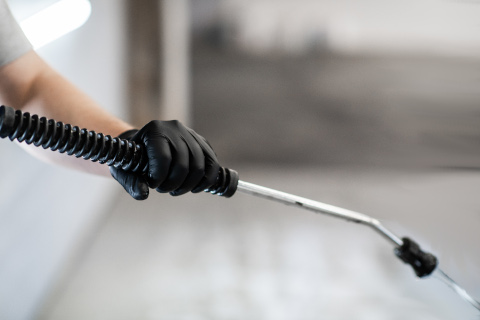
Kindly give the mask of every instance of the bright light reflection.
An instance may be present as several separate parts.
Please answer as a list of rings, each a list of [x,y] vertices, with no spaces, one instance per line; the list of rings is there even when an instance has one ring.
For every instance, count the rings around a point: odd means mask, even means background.
[[[87,0],[61,0],[31,16],[20,23],[23,30],[29,40],[35,49],[39,48],[82,26],[88,19],[91,13],[91,3]]]

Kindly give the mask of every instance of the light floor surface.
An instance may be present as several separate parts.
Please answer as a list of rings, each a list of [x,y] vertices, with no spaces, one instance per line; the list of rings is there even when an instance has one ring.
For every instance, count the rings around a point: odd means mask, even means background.
[[[87,240],[89,244],[60,282],[38,319],[140,320],[161,319],[175,320],[234,319],[271,320],[351,319],[422,319],[479,319],[480,313],[465,302],[450,289],[435,278],[417,279],[410,268],[395,257],[391,244],[369,228],[240,193],[229,199],[207,194],[191,194],[176,198],[153,193],[147,201],[137,202],[120,192],[100,229]],[[480,173],[472,171],[401,171],[306,167],[252,167],[239,165],[238,169],[243,180],[357,211],[376,217],[399,236],[410,236],[439,258],[441,268],[473,294],[480,299],[480,255],[478,231],[480,227]]]

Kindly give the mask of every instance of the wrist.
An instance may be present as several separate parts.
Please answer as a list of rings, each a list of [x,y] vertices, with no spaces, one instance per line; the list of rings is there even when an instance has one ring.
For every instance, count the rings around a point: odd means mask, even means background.
[[[118,135],[119,138],[128,140],[132,138],[138,131],[138,129],[132,129],[125,131]]]

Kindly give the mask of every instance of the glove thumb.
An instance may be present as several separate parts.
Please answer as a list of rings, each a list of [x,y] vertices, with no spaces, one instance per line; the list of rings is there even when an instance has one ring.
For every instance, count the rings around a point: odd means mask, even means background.
[[[110,167],[110,172],[113,178],[123,186],[126,192],[130,194],[134,199],[139,200],[144,200],[148,198],[149,194],[149,189],[148,185],[146,181],[142,176],[132,173],[127,172],[123,170],[114,168],[115,167]]]

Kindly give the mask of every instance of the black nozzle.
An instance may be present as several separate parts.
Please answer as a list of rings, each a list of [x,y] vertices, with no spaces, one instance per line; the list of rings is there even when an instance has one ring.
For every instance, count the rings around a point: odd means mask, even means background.
[[[395,253],[400,259],[406,263],[411,265],[415,272],[418,277],[424,277],[430,275],[435,269],[438,264],[438,260],[433,254],[422,251],[420,247],[417,243],[410,239],[405,237],[406,238],[402,238],[403,243],[402,246],[395,248]]]

